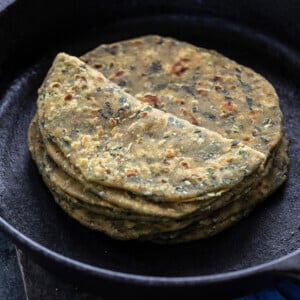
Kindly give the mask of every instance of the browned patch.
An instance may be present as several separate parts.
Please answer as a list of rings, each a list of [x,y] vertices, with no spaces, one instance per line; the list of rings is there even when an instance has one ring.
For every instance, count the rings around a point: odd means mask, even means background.
[[[140,116],[143,118],[147,116],[149,114],[145,111],[144,111],[140,113]]]
[[[57,88],[60,87],[60,83],[53,83],[51,87],[53,88]]]
[[[218,92],[222,91],[222,87],[218,85],[216,85],[215,88],[216,91]]]
[[[184,161],[180,163],[181,167],[185,169],[188,169],[189,167],[188,163]]]
[[[121,178],[120,176],[114,176],[113,179],[113,181],[118,182],[122,179]]]
[[[258,117],[259,113],[257,110],[252,110],[254,109],[250,110],[250,116],[252,119],[256,119]]]
[[[98,110],[92,110],[90,111],[93,116],[98,116],[99,112]]]
[[[169,173],[170,171],[169,167],[163,167],[162,170],[164,173]]]
[[[206,96],[208,94],[209,90],[205,89],[198,89],[197,92],[199,95]]]
[[[87,82],[87,81],[86,77],[78,74],[76,74],[75,77],[77,79],[83,80],[83,81]]]
[[[175,156],[175,151],[172,149],[168,149],[165,153],[165,157],[168,158],[174,158]]]
[[[220,108],[224,111],[228,113],[230,113],[234,111],[234,107],[232,101],[224,101],[220,106]]]
[[[188,68],[188,67],[184,65],[182,60],[181,60],[177,62],[172,66],[172,70],[171,72],[176,75],[179,76],[183,74]]]
[[[132,43],[136,45],[144,44],[143,43],[143,41],[139,39],[134,39],[136,40],[132,40]]]
[[[71,93],[69,93],[65,95],[64,100],[66,101],[70,101],[72,98],[73,97]]]
[[[124,75],[125,72],[122,70],[118,71],[115,75],[115,77],[119,77],[123,75]]]
[[[106,170],[105,169],[101,169],[99,172],[102,176],[106,176],[107,174]]]
[[[103,128],[101,127],[97,129],[98,136],[99,134],[100,136],[104,134],[105,132]]]
[[[125,171],[126,176],[130,177],[131,176],[136,176],[138,172],[137,169],[129,169]]]
[[[193,112],[188,111],[185,109],[181,109],[182,112],[185,117],[187,117],[187,118],[190,122],[191,123],[195,125],[199,125],[200,123],[197,119],[192,113]]]
[[[186,57],[184,57],[180,59],[180,61],[185,62],[189,62],[190,60],[190,58]]]
[[[95,118],[91,120],[91,122],[93,125],[97,125],[98,123],[98,118]],[[98,131],[97,130],[97,132],[98,132]]]
[[[94,64],[93,67],[97,69],[101,69],[102,68],[102,64]]]
[[[115,55],[118,48],[118,45],[117,44],[113,44],[108,48],[112,50],[111,54],[114,55]]]
[[[109,120],[109,124],[112,126],[116,126],[117,124],[117,120],[113,118],[110,118]]]
[[[178,98],[174,98],[173,102],[177,104],[184,105],[185,103],[186,102]]]
[[[223,77],[219,75],[215,75],[217,76],[214,76],[213,81],[218,82],[222,82],[223,81]]]
[[[109,77],[110,80],[114,80],[116,78],[123,76],[125,72],[122,70],[119,71]]]
[[[145,102],[154,107],[158,107],[157,106],[159,102],[159,98],[157,96],[148,94],[149,95],[145,95],[143,98],[139,99],[143,102]]]
[[[72,90],[77,91],[81,88],[77,85],[74,85],[72,88]]]
[[[263,93],[265,94],[269,94],[270,92],[270,88],[266,86],[265,85],[262,89]]]

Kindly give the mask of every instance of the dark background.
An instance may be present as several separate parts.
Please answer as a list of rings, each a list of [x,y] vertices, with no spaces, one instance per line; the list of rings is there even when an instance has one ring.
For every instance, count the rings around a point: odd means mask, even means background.
[[[6,238],[2,232],[0,232],[0,300],[25,300],[24,290],[23,288],[21,276],[18,267],[15,249],[14,245]]]

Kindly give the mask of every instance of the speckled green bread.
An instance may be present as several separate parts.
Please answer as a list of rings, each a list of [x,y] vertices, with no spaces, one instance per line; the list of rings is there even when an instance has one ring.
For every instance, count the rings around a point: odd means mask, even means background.
[[[198,125],[219,133],[224,137],[239,140],[250,147],[263,153],[267,156],[278,144],[282,136],[282,115],[279,105],[279,99],[272,85],[264,78],[249,68],[245,67],[214,51],[196,47],[190,44],[173,39],[150,35],[145,37],[125,41],[108,45],[102,45],[81,57],[83,61],[103,73],[108,79],[122,87],[125,91],[134,96],[141,101],[148,103],[157,108],[171,113],[179,118],[187,120],[193,124]]]
[[[203,49],[172,39],[155,36],[147,37],[101,46],[82,57],[82,61],[65,54],[59,54],[39,91],[38,111],[29,128],[29,148],[43,178],[58,204],[71,216],[84,225],[121,240],[136,239],[150,240],[162,243],[178,243],[208,237],[225,229],[250,212],[255,206],[283,183],[286,177],[289,160],[287,156],[288,141],[282,135],[282,117],[277,96],[272,86],[261,76],[213,51]]]
[[[103,208],[96,196],[85,191],[78,193],[80,186],[78,183],[74,183],[72,179],[65,174],[61,176],[62,171],[57,167],[45,153],[43,143],[38,131],[37,123],[32,122],[30,130],[30,139],[33,140],[31,149],[33,156],[37,163],[44,180],[50,189],[58,203],[73,217],[82,223],[95,229],[109,233],[110,228],[116,228],[110,234],[119,239],[131,239],[135,238],[152,239],[162,243],[172,243],[178,241],[183,241],[182,233],[188,232],[190,236],[199,236],[204,237],[212,235],[218,232],[239,220],[239,216],[245,215],[262,199],[267,196],[270,191],[268,184],[273,184],[273,178],[284,178],[284,171],[288,161],[286,155],[287,144],[285,140],[279,150],[273,170],[269,174],[264,181],[265,188],[261,188],[250,193],[245,193],[244,197],[239,197],[238,201],[219,201],[225,206],[218,209],[213,210],[214,205],[208,209],[204,209],[189,215],[184,218],[172,219],[138,214],[107,205],[107,202],[101,202],[109,207]],[[102,224],[102,227],[97,226],[98,223]],[[169,237],[172,237],[172,241],[169,241]],[[200,225],[201,231],[198,230]],[[196,233],[194,228],[197,228]]]

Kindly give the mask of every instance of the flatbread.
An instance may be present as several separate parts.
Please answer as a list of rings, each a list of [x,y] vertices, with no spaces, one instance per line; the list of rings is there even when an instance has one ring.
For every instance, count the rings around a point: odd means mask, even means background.
[[[241,216],[250,210],[261,198],[255,197],[250,198],[246,196],[239,198],[231,204],[209,215],[208,219],[204,216],[200,214],[196,215],[192,218],[178,222],[169,222],[162,219],[160,223],[157,219],[140,220],[132,216],[108,214],[85,205],[80,201],[64,193],[58,191],[57,188],[50,183],[55,176],[55,172],[54,168],[48,165],[42,166],[38,163],[45,182],[53,194],[57,202],[62,205],[65,211],[86,226],[105,232],[114,228],[113,237],[121,239],[130,239],[140,237],[144,239],[151,238],[156,235],[157,242],[169,243],[169,237],[177,241],[191,240],[193,236],[202,237],[209,236],[228,226],[238,220],[237,216]],[[279,149],[279,154],[275,164],[275,168],[279,167],[276,178],[284,179],[284,176],[277,176],[286,170],[284,162],[287,158],[285,154],[287,147],[287,142],[284,140],[282,145]],[[33,150],[35,159],[39,161],[43,155],[41,150],[43,146],[39,147],[39,143],[30,141],[30,145],[36,145],[37,150]],[[274,178],[275,172],[271,172],[267,178],[271,182]],[[161,232],[173,230],[168,232],[160,236]],[[188,231],[188,236],[181,236],[186,233]],[[69,184],[68,180],[65,180],[65,184]],[[118,229],[118,236],[114,231]],[[100,228],[97,224],[102,224]],[[35,136],[31,132],[31,136]],[[207,229],[211,226],[210,230]],[[167,238],[167,241],[163,240]]]
[[[149,239],[156,243],[165,244],[176,244],[213,236],[235,224],[242,218],[247,216],[256,206],[264,200],[280,186],[284,183],[287,177],[289,164],[290,162],[288,155],[288,148],[289,142],[286,136],[284,137],[279,148],[274,161],[274,166],[269,174],[258,187],[245,196],[244,201],[243,209],[237,210],[236,203],[232,204],[233,209],[232,209],[230,214],[219,211],[211,215],[212,222],[209,220],[204,220],[195,223],[181,230],[149,236],[145,236],[144,239]]]
[[[264,78],[252,70],[214,51],[194,46],[188,43],[165,37],[151,35],[106,45],[102,45],[82,56],[81,59],[91,66],[102,72],[108,79],[116,83],[130,94],[143,101],[192,123],[217,132],[227,138],[240,140],[244,143],[268,156],[281,140],[282,134],[282,115],[279,105],[279,99],[272,85]]]
[[[256,173],[246,179],[233,191],[228,192],[222,195],[222,197],[217,197],[206,200],[197,201],[174,204],[162,203],[158,204],[154,203],[149,203],[150,198],[143,198],[129,194],[125,191],[109,189],[100,185],[86,183],[82,175],[74,169],[67,159],[63,157],[61,152],[52,144],[47,141],[44,143],[48,154],[61,169],[83,185],[83,190],[88,190],[96,194],[103,200],[119,207],[120,207],[141,213],[153,214],[162,217],[162,216],[177,217],[184,216],[191,213],[199,213],[199,211],[205,211],[217,209],[224,205],[228,204],[234,194],[242,193],[256,185],[261,178]],[[268,163],[262,174],[267,174],[272,166],[272,159],[269,159]],[[77,187],[80,183],[76,183]]]
[[[227,193],[227,195],[222,195],[222,199],[211,199],[207,201],[203,201],[180,203],[152,203],[140,197],[133,197],[121,191],[103,189],[98,185],[85,185],[82,177],[68,165],[68,161],[56,158],[61,153],[47,147],[48,144],[43,144],[36,118],[32,122],[29,129],[29,145],[33,156],[42,173],[49,173],[45,176],[51,178],[52,185],[66,193],[84,202],[88,205],[90,204],[112,209],[118,214],[121,211],[126,213],[131,212],[132,217],[139,218],[138,214],[144,217],[149,216],[156,220],[157,218],[164,221],[166,217],[178,219],[200,214],[206,214],[221,207],[226,205],[231,202],[234,195],[233,193]],[[235,193],[244,192],[252,188],[253,180],[249,178],[248,188],[245,184],[234,191]],[[57,161],[60,163],[59,167],[56,165]],[[44,153],[50,149],[50,152]],[[34,146],[37,150],[33,150]],[[55,162],[52,162],[53,157]]]
[[[75,58],[59,53],[39,91],[38,110],[29,128],[29,148],[43,178],[58,204],[72,217],[85,226],[122,240],[139,239],[163,243],[179,243],[212,236],[227,228],[251,212],[253,208],[281,185],[286,179],[289,162],[287,153],[288,141],[282,130],[282,116],[277,95],[270,83],[252,70],[240,65],[216,52],[171,39],[157,36],[148,36],[135,39],[101,46],[81,57],[91,68]]]
[[[85,65],[76,58],[61,53],[56,59],[45,81],[40,90],[38,102],[38,110],[39,118],[43,117],[42,129],[59,147],[64,154],[80,171],[89,182],[98,182],[106,186],[125,189],[137,194],[166,201],[188,200],[199,196],[212,197],[230,189],[259,168],[263,167],[265,156],[239,142],[224,138],[218,134],[141,103],[104,78],[102,74],[97,72]],[[71,91],[75,87],[81,90],[72,96]]]

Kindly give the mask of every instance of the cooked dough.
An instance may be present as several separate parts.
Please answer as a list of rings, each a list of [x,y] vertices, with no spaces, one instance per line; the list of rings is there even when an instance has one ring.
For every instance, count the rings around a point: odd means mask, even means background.
[[[240,65],[216,52],[171,39],[157,36],[148,36],[109,45],[102,45],[78,59],[65,54],[58,54],[39,91],[37,113],[30,125],[28,137],[30,150],[42,176],[57,203],[72,217],[84,225],[107,234],[116,239],[140,239],[163,243],[179,243],[212,236],[237,222],[285,181],[289,162],[287,154],[288,141],[282,134],[282,116],[277,95],[270,83],[252,70]]]
[[[123,91],[116,85],[107,80],[103,75],[87,66],[78,59],[64,54],[59,54],[54,62],[45,82],[40,89],[38,101],[38,110],[39,118],[43,117],[42,129],[59,147],[65,156],[69,158],[71,163],[78,168],[87,181],[100,183],[105,186],[128,190],[136,194],[160,199],[164,201],[188,200],[199,196],[210,197],[228,190],[251,174],[265,162],[265,156],[240,142],[224,138],[219,134],[195,125],[142,103]],[[76,94],[71,93],[75,86],[78,90]]]
[[[195,124],[219,133],[223,136],[232,139],[237,139],[268,156],[279,142],[282,136],[282,115],[279,105],[279,100],[275,90],[267,80],[252,70],[214,51],[194,46],[174,39],[157,36],[147,36],[108,45],[102,45],[81,57],[86,63],[100,71],[110,80],[116,83],[126,91],[140,100]]]

